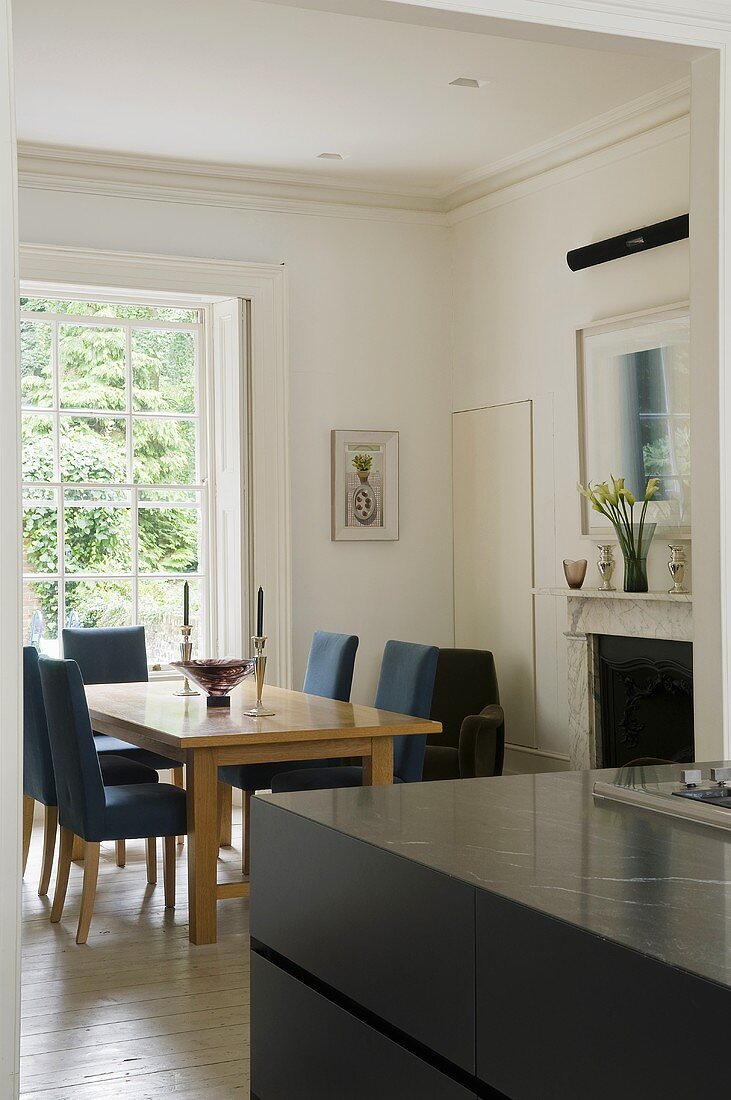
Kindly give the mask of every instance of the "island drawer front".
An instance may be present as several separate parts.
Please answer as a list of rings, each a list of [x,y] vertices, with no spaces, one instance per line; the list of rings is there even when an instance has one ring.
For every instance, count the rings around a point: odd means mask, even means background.
[[[267,947],[472,1075],[475,1068],[474,939],[474,891],[470,886],[290,812],[262,799],[252,800],[251,882],[251,936]]]
[[[728,1027],[731,1016],[731,990],[658,961],[633,950],[515,902],[477,890],[477,1078],[517,1100],[618,1100],[684,1100],[702,1095],[703,1068],[714,1064],[728,1043]],[[664,919],[654,912],[652,920]]]
[[[252,1015],[251,1036],[251,1090],[259,1100],[322,1100],[340,1097],[355,1100],[476,1100],[473,1093],[391,1039],[261,956],[251,954]]]

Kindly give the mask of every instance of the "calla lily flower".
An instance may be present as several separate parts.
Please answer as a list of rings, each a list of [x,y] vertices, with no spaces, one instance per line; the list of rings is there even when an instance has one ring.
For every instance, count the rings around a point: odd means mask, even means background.
[[[610,490],[609,486],[607,482],[603,482],[597,485],[596,490],[597,495],[603,500],[612,505],[617,506],[619,499],[619,493],[615,490]]]
[[[594,483],[590,482],[585,486],[577,482],[577,491],[591,503],[592,508],[610,520],[616,532],[626,561],[637,560],[647,548],[643,537],[648,503],[660,488],[661,479],[657,477],[648,478],[638,524],[634,519],[634,506],[638,501],[634,494],[625,487],[625,478],[620,478],[610,475],[611,487],[607,481]]]

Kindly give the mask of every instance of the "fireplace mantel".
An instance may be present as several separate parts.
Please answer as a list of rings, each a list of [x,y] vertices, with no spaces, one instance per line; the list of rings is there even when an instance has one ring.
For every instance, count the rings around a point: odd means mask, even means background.
[[[602,766],[597,747],[598,683],[596,673],[596,636],[604,635],[653,638],[693,642],[692,594],[671,595],[665,592],[629,593],[620,590],[607,592],[596,589],[572,589],[558,587],[534,589],[535,596],[561,596],[567,599],[568,692],[569,712],[569,755],[572,768],[593,768]]]
[[[570,589],[566,587],[546,587],[533,589],[534,593],[581,599],[590,599],[638,601],[651,601],[669,603],[692,603],[692,593],[671,594],[661,591],[654,591],[643,593],[631,593],[620,590],[605,591],[598,589]]]

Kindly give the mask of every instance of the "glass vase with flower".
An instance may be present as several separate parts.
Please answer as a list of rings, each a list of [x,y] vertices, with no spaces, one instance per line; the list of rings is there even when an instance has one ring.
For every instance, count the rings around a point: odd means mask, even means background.
[[[608,518],[614,527],[624,557],[624,592],[648,592],[647,569],[647,555],[656,527],[655,523],[646,521],[647,506],[658,491],[660,483],[659,478],[653,477],[647,481],[638,523],[633,512],[638,499],[625,486],[625,479],[610,476],[611,488],[608,482],[593,484],[589,482],[587,486],[577,485],[578,490],[590,503],[592,508]]]

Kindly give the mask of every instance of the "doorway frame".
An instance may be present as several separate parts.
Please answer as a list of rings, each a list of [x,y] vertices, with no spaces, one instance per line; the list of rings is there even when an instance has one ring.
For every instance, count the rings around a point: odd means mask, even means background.
[[[708,483],[694,490],[696,530],[704,528],[703,548],[694,540],[695,609],[710,614],[710,627],[697,639],[708,671],[698,686],[706,700],[699,716],[712,734],[703,744],[717,743],[720,728],[725,756],[730,756],[729,703],[728,631],[731,618],[731,590],[721,563],[726,562],[731,541],[731,479],[728,474],[731,418],[731,390],[719,365],[731,361],[731,330],[726,289],[731,283],[731,175],[726,169],[725,154],[731,147],[731,17],[706,0],[704,9],[674,0],[645,0],[638,11],[629,0],[497,0],[473,0],[469,5],[451,0],[411,0],[410,8],[432,8],[572,32],[585,32],[681,44],[713,52],[693,63],[691,167],[694,222],[691,238],[691,307],[706,336],[694,349],[694,363],[701,360],[716,377],[709,399],[718,405],[718,417],[704,442],[705,453],[694,467],[700,476],[705,462]],[[0,1100],[14,1100],[19,1088],[20,945],[21,698],[20,681],[20,497],[17,473],[20,432],[17,366],[17,304],[19,289],[17,253],[17,173],[10,0],[0,0],[0,393],[0,458],[5,476],[0,482],[0,725],[2,767],[0,771],[0,881],[0,989]],[[720,701],[713,697],[720,686]]]

